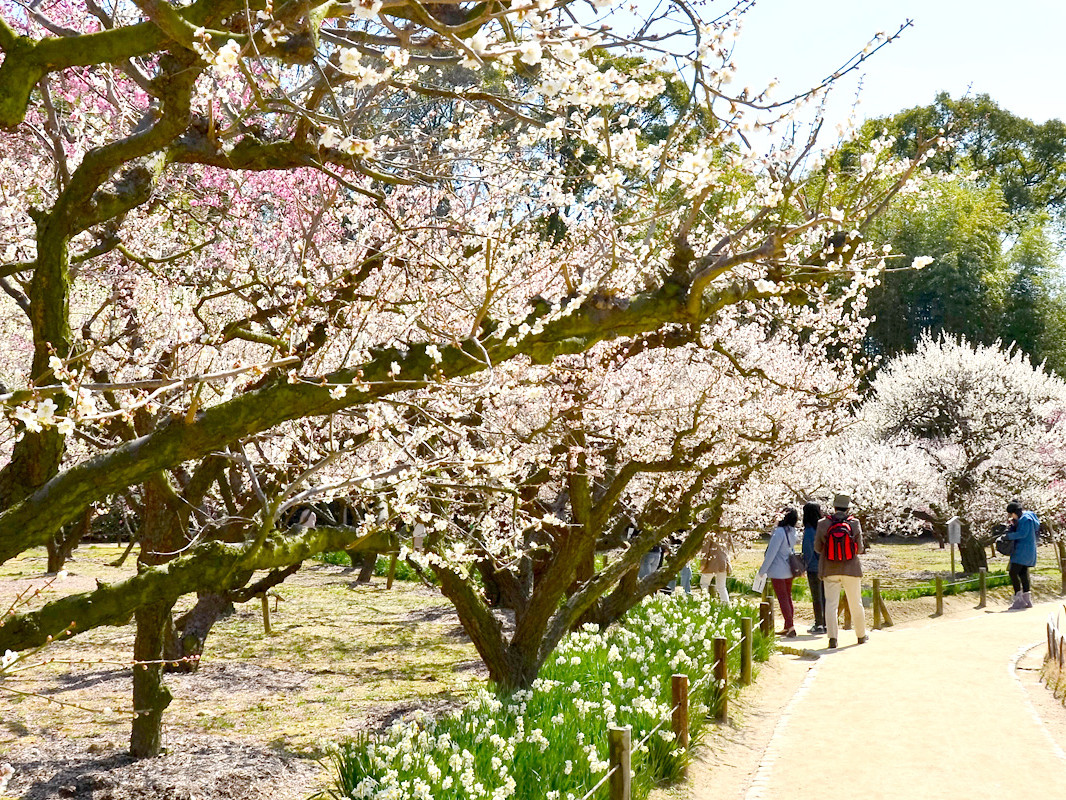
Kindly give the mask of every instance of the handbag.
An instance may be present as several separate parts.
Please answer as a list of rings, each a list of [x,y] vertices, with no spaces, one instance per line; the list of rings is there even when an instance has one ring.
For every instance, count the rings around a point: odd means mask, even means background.
[[[1001,554],[1009,557],[1013,555],[1016,543],[1015,540],[1009,539],[1004,535],[995,540],[995,549]]]
[[[793,551],[794,544],[789,541],[786,534],[786,542],[788,542],[790,551],[788,558],[788,567],[793,578],[798,577],[806,573],[806,564],[801,555]]]
[[[757,573],[753,580],[752,585],[753,592],[761,593],[765,587],[767,577],[765,573]]]

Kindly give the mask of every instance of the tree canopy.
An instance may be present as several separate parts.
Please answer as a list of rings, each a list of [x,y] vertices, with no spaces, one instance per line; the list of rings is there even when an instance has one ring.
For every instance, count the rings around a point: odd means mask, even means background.
[[[813,142],[789,122],[797,108],[821,96],[834,79],[781,103],[765,92],[731,91],[731,47],[742,5],[706,21],[683,2],[660,7],[630,30],[614,28],[605,3],[423,4],[406,0],[322,4],[136,1],[105,11],[94,3],[16,8],[0,17],[0,156],[6,198],[2,279],[12,345],[3,363],[6,463],[0,473],[0,562],[57,538],[93,508],[116,497],[136,509],[139,573],[128,581],[20,613],[0,627],[0,648],[23,649],[136,615],[134,753],[158,751],[161,716],[169,700],[159,667],[171,647],[198,649],[170,614],[178,595],[240,592],[286,576],[288,568],[322,549],[398,549],[422,529],[425,557],[502,687],[525,686],[559,634],[588,613],[614,613],[600,601],[626,580],[642,551],[681,523],[692,527],[681,554],[693,552],[736,481],[775,450],[809,437],[853,391],[853,373],[833,363],[864,328],[857,319],[884,252],[867,237],[877,216],[928,156],[925,149],[902,163],[881,149],[868,160],[869,180],[856,185],[812,167]],[[821,376],[798,412],[776,419],[758,411],[763,398],[785,403],[785,369],[798,359]],[[597,572],[587,569],[629,508],[655,524]],[[508,640],[479,575],[489,575],[525,620]],[[325,532],[285,526],[293,510],[313,501],[332,516]],[[750,149],[744,133],[755,125],[790,136],[768,154]],[[655,498],[682,491],[679,516],[654,515]],[[753,360],[754,342],[781,357],[775,364]],[[648,442],[653,459],[622,447],[629,439]],[[887,40],[882,36],[842,69],[852,69]],[[656,396],[629,387],[645,379]]]
[[[1016,343],[1026,354],[1060,372],[1066,367],[1066,342],[1063,338],[1060,259],[1066,155],[1063,123],[1055,119],[1039,125],[1010,113],[985,95],[955,100],[943,93],[931,104],[865,123],[856,140],[837,154],[843,167],[855,169],[859,156],[870,141],[888,136],[896,153],[905,154],[930,137],[945,134],[947,144],[928,160],[927,194],[901,198],[879,224],[879,233],[895,247],[897,267],[907,268],[916,257],[929,256],[935,260],[921,273],[889,271],[871,297],[870,312],[877,317],[871,328],[871,347],[888,357],[912,348],[923,331],[946,332],[988,345],[997,340]]]

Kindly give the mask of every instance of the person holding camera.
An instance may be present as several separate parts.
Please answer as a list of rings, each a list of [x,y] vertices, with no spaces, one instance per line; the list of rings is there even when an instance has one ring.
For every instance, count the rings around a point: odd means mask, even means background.
[[[1032,608],[1031,590],[1029,570],[1036,565],[1037,555],[1037,536],[1040,525],[1039,519],[1034,512],[1025,510],[1020,500],[1014,499],[1006,505],[1009,522],[1005,538],[1013,543],[1013,548],[1010,554],[1008,572],[1015,593],[1009,611]]]

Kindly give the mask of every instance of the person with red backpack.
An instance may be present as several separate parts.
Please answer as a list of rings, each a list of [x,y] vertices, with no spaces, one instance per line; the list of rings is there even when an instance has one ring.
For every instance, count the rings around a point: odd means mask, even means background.
[[[826,620],[829,639],[829,648],[836,648],[838,640],[838,611],[840,592],[844,591],[858,643],[865,643],[868,639],[865,629],[865,617],[861,595],[861,581],[862,571],[859,556],[864,550],[861,526],[858,520],[848,514],[851,501],[847,495],[837,495],[834,499],[834,512],[820,521],[817,526],[814,547],[819,556],[819,576],[822,580],[826,599]]]

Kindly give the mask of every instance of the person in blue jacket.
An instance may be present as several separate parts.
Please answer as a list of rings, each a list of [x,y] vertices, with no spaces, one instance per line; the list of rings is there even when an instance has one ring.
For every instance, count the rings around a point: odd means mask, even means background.
[[[822,517],[821,509],[818,503],[808,502],[803,507],[802,517],[803,523],[803,533],[801,547],[802,555],[806,565],[807,578],[811,593],[815,622],[807,632],[813,634],[822,634],[827,633],[825,611],[825,597],[821,579],[818,577],[819,555],[814,549],[814,543],[817,526]]]
[[[1009,610],[1020,610],[1032,607],[1029,570],[1036,565],[1037,555],[1037,536],[1040,525],[1039,519],[1034,512],[1025,510],[1020,500],[1012,500],[1007,506],[1007,511],[1010,522],[1006,537],[1014,542],[1014,549],[1010,556],[1008,572],[1015,592],[1014,598]]]

